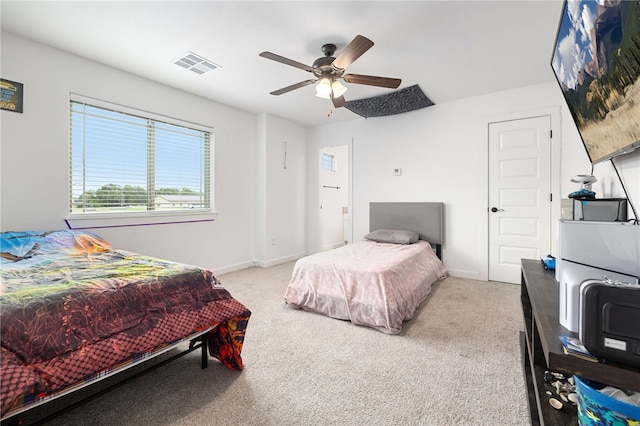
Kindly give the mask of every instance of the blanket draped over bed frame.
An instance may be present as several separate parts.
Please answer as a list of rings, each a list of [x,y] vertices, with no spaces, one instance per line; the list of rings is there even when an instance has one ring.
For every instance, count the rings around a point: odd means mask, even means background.
[[[231,296],[210,271],[199,267],[150,257],[114,248],[98,236],[85,232],[65,230],[48,232],[4,232],[1,239],[0,304],[1,362],[0,369],[2,415],[65,390],[99,378],[116,368],[133,362],[196,333],[209,330],[207,338],[209,353],[231,369],[243,369],[241,354],[245,331],[251,312]]]

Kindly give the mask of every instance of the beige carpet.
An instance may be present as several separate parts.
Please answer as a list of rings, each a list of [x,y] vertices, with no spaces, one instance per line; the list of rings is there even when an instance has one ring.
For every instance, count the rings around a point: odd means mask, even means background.
[[[282,299],[294,264],[289,263],[266,269],[254,268],[219,276],[224,286],[253,312],[247,332],[243,354],[245,369],[241,372],[232,372],[213,359],[206,371],[199,368],[199,352],[190,354],[55,419],[49,424],[70,425],[419,425],[528,425],[529,420],[525,385],[521,365],[518,332],[523,329],[518,286],[501,283],[476,281],[450,277],[437,284],[400,335],[387,335],[369,328],[286,307]]]

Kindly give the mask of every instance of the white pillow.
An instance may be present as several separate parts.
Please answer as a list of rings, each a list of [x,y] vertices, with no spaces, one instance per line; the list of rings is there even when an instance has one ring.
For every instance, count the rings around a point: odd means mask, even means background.
[[[367,234],[364,238],[370,240],[378,242],[400,244],[413,244],[419,240],[419,235],[417,232],[404,230],[393,230],[379,229],[371,232]]]

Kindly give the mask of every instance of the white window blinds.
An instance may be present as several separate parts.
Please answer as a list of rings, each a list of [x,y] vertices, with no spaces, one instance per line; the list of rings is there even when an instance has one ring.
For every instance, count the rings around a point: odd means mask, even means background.
[[[211,171],[211,132],[190,124],[114,105],[110,106],[100,101],[94,103],[71,98],[70,107],[70,214],[122,212],[130,213],[157,211],[174,212],[210,209],[212,205]]]

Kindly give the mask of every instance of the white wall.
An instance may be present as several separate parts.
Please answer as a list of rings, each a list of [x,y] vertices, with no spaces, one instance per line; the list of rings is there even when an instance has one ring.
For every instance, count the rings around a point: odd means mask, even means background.
[[[269,266],[302,257],[306,254],[306,223],[305,218],[306,204],[305,191],[306,181],[307,129],[302,126],[269,114],[259,114],[258,158],[258,216],[257,263],[261,266]]]
[[[373,201],[445,201],[447,223],[444,259],[453,275],[487,279],[487,123],[498,117],[562,106],[561,136],[552,143],[562,142],[562,166],[558,186],[563,197],[577,188],[569,179],[576,174],[589,174],[591,167],[555,82],[521,89],[452,102],[393,117],[354,120],[307,130],[292,122],[265,114],[258,116],[240,111],[2,32],[1,48],[2,78],[24,83],[24,114],[1,111],[0,182],[0,226],[1,230],[62,229],[68,210],[68,100],[72,92],[211,126],[215,134],[215,194],[218,217],[216,222],[101,229],[98,233],[121,248],[208,267],[218,273],[257,264],[268,265],[319,250],[318,168],[320,147],[348,140],[352,189],[349,200],[355,241],[368,231],[368,202]],[[640,151],[615,160],[635,203],[640,205]],[[608,162],[595,167],[595,174],[613,196],[623,196]],[[288,169],[282,169],[282,141],[288,141]],[[393,168],[403,168],[403,176],[392,177]]]
[[[562,123],[552,123],[552,127],[560,129],[560,135],[554,135],[552,144],[561,143],[560,182],[554,182],[560,193],[555,195],[554,215],[559,218],[561,199],[577,188],[569,180],[574,174],[589,174],[591,166],[556,83],[550,83],[451,102],[396,116],[362,119],[315,128],[310,131],[310,153],[316,152],[313,146],[320,146],[323,141],[340,138],[353,138],[352,162],[353,166],[353,234],[355,242],[368,232],[368,203],[372,201],[443,201],[446,206],[446,242],[443,255],[444,261],[452,275],[486,280],[488,276],[488,214],[487,210],[488,188],[488,123],[503,117],[524,116],[550,110],[560,111]],[[637,181],[640,162],[637,157],[625,166],[629,179]],[[308,251],[314,252],[319,250],[317,239],[308,238]],[[310,207],[309,224],[311,230],[316,226],[318,218]],[[312,165],[317,160],[309,156],[309,182],[314,180]],[[310,184],[308,198],[311,204],[316,197],[314,186]],[[640,203],[640,190],[636,183],[634,191],[636,203]],[[393,168],[402,168],[402,176],[393,176]]]
[[[269,206],[259,213],[271,218],[281,218],[296,226],[285,231],[277,220],[269,222],[269,233],[279,236],[278,252],[264,252],[260,262],[267,262],[270,256],[285,256],[304,251],[304,207],[303,198],[305,157],[304,144],[307,131],[285,120],[278,120],[276,130],[272,130],[263,138],[258,138],[258,119],[255,115],[212,102],[7,33],[2,33],[2,78],[24,83],[24,114],[2,111],[0,117],[2,121],[0,160],[1,169],[0,226],[2,230],[64,229],[68,208],[68,154],[69,92],[76,93],[213,127],[215,142],[215,205],[218,215],[214,222],[180,224],[101,229],[94,231],[117,246],[150,255],[199,265],[213,269],[216,273],[252,266],[257,259],[256,248],[265,244],[258,232],[258,190],[265,191],[270,200]],[[269,168],[269,177],[277,188],[258,188],[258,164],[259,144],[266,140],[270,142],[280,132],[292,136],[290,147],[294,152],[290,169],[303,183],[283,187]],[[292,192],[297,200],[294,206],[284,202],[282,216],[278,200],[272,203],[274,193],[285,200]]]

